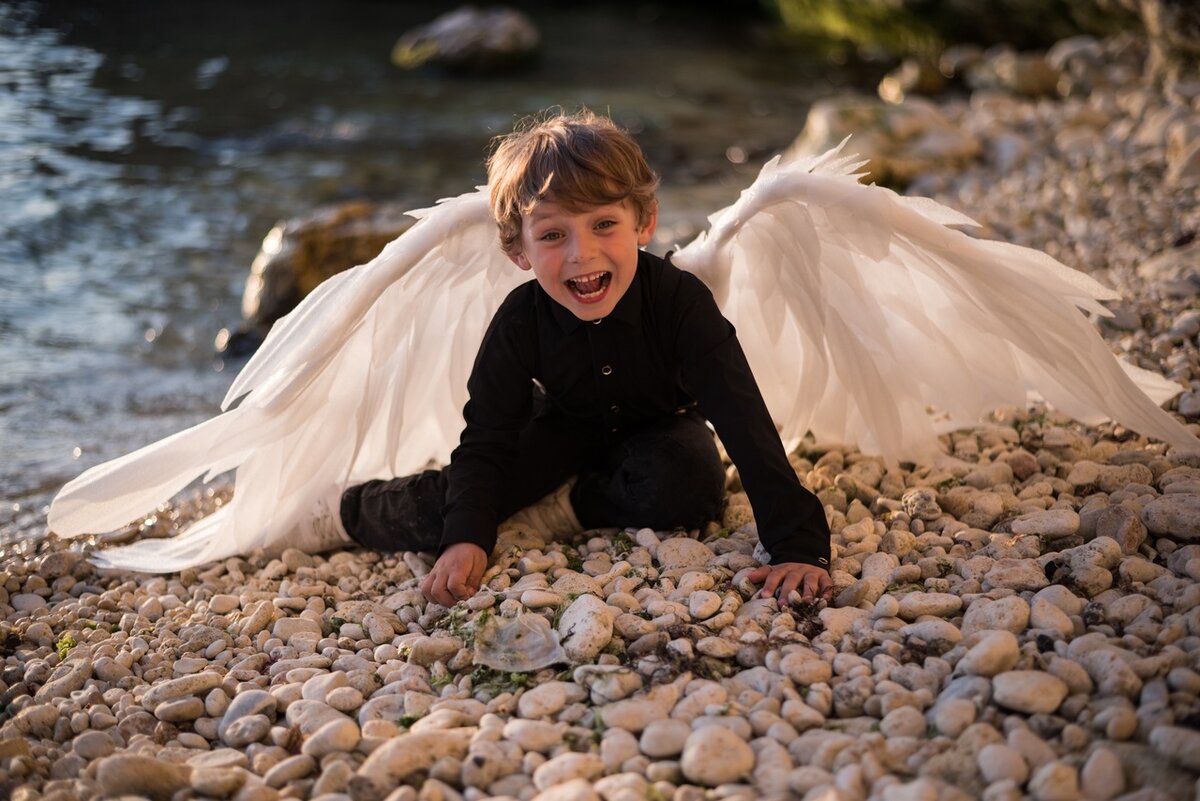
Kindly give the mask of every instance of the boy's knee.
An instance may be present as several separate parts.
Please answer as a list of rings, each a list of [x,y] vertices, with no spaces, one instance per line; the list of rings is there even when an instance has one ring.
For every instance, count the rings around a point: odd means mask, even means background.
[[[708,443],[711,453],[701,443],[681,441],[676,438],[667,437],[657,442],[647,451],[626,460],[619,473],[631,511],[643,525],[663,529],[677,526],[694,527],[714,518],[719,511],[724,489],[724,471],[714,445]]]

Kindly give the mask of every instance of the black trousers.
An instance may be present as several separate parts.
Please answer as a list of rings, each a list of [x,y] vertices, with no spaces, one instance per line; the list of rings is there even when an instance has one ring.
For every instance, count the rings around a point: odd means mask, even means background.
[[[711,432],[697,412],[687,411],[664,419],[611,442],[598,432],[582,431],[576,422],[552,415],[537,416],[520,434],[516,463],[501,494],[507,506],[499,510],[503,519],[531,504],[576,476],[570,497],[574,511],[585,529],[607,527],[694,528],[719,517],[724,491],[724,470]],[[451,466],[441,470],[430,470],[396,479],[370,481],[347,489],[341,498],[341,517],[348,534],[363,546],[386,551],[439,549],[444,523],[443,511]]]

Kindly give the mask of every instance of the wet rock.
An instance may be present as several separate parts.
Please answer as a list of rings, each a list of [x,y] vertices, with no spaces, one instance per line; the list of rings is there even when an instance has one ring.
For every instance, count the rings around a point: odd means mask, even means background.
[[[458,72],[483,73],[508,70],[524,65],[536,56],[540,48],[540,35],[535,25],[524,13],[510,8],[478,9],[466,6],[440,16],[428,24],[410,30],[397,41],[392,51],[392,62],[406,70],[430,64]]]
[[[260,251],[252,262],[242,301],[243,321],[232,334],[223,331],[217,341],[217,350],[234,356],[245,355],[255,350],[273,323],[291,310],[319,284],[331,276],[359,264],[365,264],[378,255],[384,246],[416,223],[414,219],[404,213],[411,207],[405,204],[375,204],[351,202],[278,223],[264,238]]]
[[[976,159],[982,150],[978,141],[948,120],[938,107],[920,98],[909,98],[894,106],[872,98],[844,96],[834,99],[819,100],[810,108],[804,131],[787,152],[785,159],[803,158],[824,152],[852,133],[852,151],[869,160],[867,167],[875,181],[901,187],[923,172],[967,164]]]

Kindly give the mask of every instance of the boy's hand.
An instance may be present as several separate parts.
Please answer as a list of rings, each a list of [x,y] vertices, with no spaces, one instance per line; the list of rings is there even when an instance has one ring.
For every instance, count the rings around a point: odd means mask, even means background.
[[[475,594],[478,589],[487,565],[487,554],[479,546],[466,542],[450,545],[438,558],[433,568],[421,582],[420,588],[427,598],[446,607],[451,607],[457,602],[469,598]]]
[[[751,571],[746,577],[753,583],[765,582],[760,597],[778,596],[782,606],[793,590],[798,590],[803,601],[814,602],[819,599],[828,600],[832,592],[832,581],[828,572],[823,568],[809,564],[788,562],[775,565],[764,565]]]

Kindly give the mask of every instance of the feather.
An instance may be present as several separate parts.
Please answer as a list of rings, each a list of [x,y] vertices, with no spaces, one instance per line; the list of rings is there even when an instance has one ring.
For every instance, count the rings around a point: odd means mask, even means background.
[[[811,431],[823,440],[850,443],[894,461],[935,457],[944,425],[928,413],[933,406],[955,421],[975,420],[997,406],[1022,405],[1032,392],[1085,423],[1106,418],[1193,451],[1198,441],[1156,405],[1180,389],[1166,379],[1116,360],[1081,312],[1107,314],[1099,301],[1116,296],[1101,284],[1035,250],[971,238],[956,228],[976,226],[970,218],[928,199],[910,198],[860,182],[861,159],[843,153],[844,143],[824,154],[802,161],[770,160],[736,203],[711,215],[710,228],[673,258],[708,284],[726,316],[733,322],[769,408],[789,444]],[[102,566],[141,571],[173,571],[261,548],[278,553],[316,501],[365,480],[410,474],[430,463],[447,461],[463,425],[466,382],[484,331],[503,298],[524,279],[502,255],[483,189],[411,213],[419,222],[370,262],[330,278],[276,325],[230,388],[218,417],[84,473],[64,487],[50,508],[49,526],[63,537],[116,528],[156,507],[196,479],[236,470],[233,501],[170,541],[150,540],[100,552],[92,558]]]
[[[1200,450],[1200,443],[1156,405],[1181,389],[1170,381],[1117,361],[1081,311],[1108,315],[1099,301],[1117,297],[1110,289],[1040,252],[1006,243],[975,239],[950,226],[975,226],[974,221],[929,199],[901,197],[890,190],[860,183],[856,158],[840,155],[844,142],[829,153],[803,161],[771,160],[735,204],[710,216],[712,227],[674,256],[674,263],[699,275],[710,287],[734,326],[784,439],[793,444],[810,429],[822,440],[850,443],[894,461],[926,459],[939,451],[938,430],[926,409],[937,408],[957,420],[976,420],[999,405],[1023,405],[1033,392],[1080,421],[1094,423],[1107,418],[1186,450]]]

